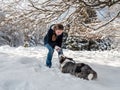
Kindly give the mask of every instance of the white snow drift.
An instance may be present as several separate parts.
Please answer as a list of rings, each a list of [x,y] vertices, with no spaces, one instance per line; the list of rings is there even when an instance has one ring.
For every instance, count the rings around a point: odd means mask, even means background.
[[[86,51],[74,51],[64,50],[64,54],[67,56],[71,57],[78,62],[83,62],[89,64],[98,74],[98,79],[94,81],[89,81],[80,79],[75,77],[68,74],[62,74],[59,69],[59,65],[57,53],[56,52],[54,53],[53,62],[53,67],[51,68],[50,69],[45,66],[45,60],[47,52],[47,49],[43,47],[34,47],[26,48],[22,47],[14,48],[7,46],[4,46],[0,47],[0,90],[120,90],[120,52],[118,51],[102,51],[104,52],[94,51],[90,52]]]

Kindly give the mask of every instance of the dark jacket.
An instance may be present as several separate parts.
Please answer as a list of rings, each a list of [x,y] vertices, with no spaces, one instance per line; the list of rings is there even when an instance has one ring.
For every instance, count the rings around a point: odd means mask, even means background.
[[[57,46],[61,47],[62,43],[63,34],[62,34],[58,36],[57,37],[56,41],[52,41],[52,36],[54,33],[53,29],[52,28],[53,25],[52,24],[46,35],[44,38],[44,45],[49,44],[53,49],[56,45]]]

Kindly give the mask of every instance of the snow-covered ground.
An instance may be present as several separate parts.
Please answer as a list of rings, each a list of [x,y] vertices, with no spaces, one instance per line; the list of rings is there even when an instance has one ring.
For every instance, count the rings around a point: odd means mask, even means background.
[[[97,71],[98,75],[98,79],[94,81],[89,81],[80,79],[75,77],[68,74],[62,74],[59,69],[58,57],[56,52],[54,53],[53,62],[53,67],[50,69],[45,66],[45,60],[47,52],[47,49],[41,46],[37,47],[33,47],[27,48],[21,47],[15,48],[7,46],[4,46],[0,47],[0,90],[120,90],[120,52],[118,51],[106,51],[102,52],[98,51],[91,51],[93,52],[87,51],[76,51],[64,50],[64,54],[67,56],[71,57],[78,62],[83,62],[89,64],[93,69]]]

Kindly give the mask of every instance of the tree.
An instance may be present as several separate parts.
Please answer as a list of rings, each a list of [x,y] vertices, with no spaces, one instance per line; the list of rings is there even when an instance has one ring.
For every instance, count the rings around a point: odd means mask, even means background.
[[[1,9],[0,12],[0,24],[4,21],[5,17],[5,15],[3,11]]]
[[[93,38],[100,38],[101,36],[102,35],[97,35],[101,32],[106,29],[102,29],[101,28],[109,24],[114,20],[120,15],[120,11],[115,11],[116,13],[116,15],[114,16],[104,24],[101,24],[101,22],[97,22],[96,15],[96,11],[103,8],[107,7],[110,8],[116,5],[118,5],[120,4],[120,0],[46,0],[46,1],[41,3],[41,0],[24,0],[26,1],[19,0],[15,0],[7,2],[3,3],[7,5],[4,5],[0,4],[4,7],[1,8],[5,11],[3,12],[7,12],[7,15],[3,25],[8,24],[10,24],[21,29],[24,33],[31,34],[35,33],[33,34],[38,37],[36,41],[39,41],[46,31],[46,26],[48,26],[54,23],[62,23],[66,26],[68,25],[70,26],[70,30],[69,31],[70,35],[74,35],[79,36],[79,35],[84,37]],[[91,32],[95,32],[93,31],[98,31],[94,33],[96,34],[91,34]],[[1,3],[5,2],[4,1],[5,0],[1,0]],[[99,30],[100,28],[101,30]],[[96,23],[93,23],[94,22]]]

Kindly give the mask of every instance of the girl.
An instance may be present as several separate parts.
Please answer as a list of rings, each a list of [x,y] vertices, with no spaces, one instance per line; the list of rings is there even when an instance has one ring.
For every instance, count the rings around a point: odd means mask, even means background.
[[[57,51],[59,56],[60,55],[63,54],[61,47],[62,43],[63,34],[63,30],[64,28],[62,24],[56,24],[52,25],[48,31],[48,32],[45,37],[44,40],[44,42],[45,48],[46,46],[49,51],[47,55],[46,64],[47,67],[51,68],[52,64],[52,62],[51,62],[54,51],[54,47]],[[53,30],[52,28],[53,26]]]

